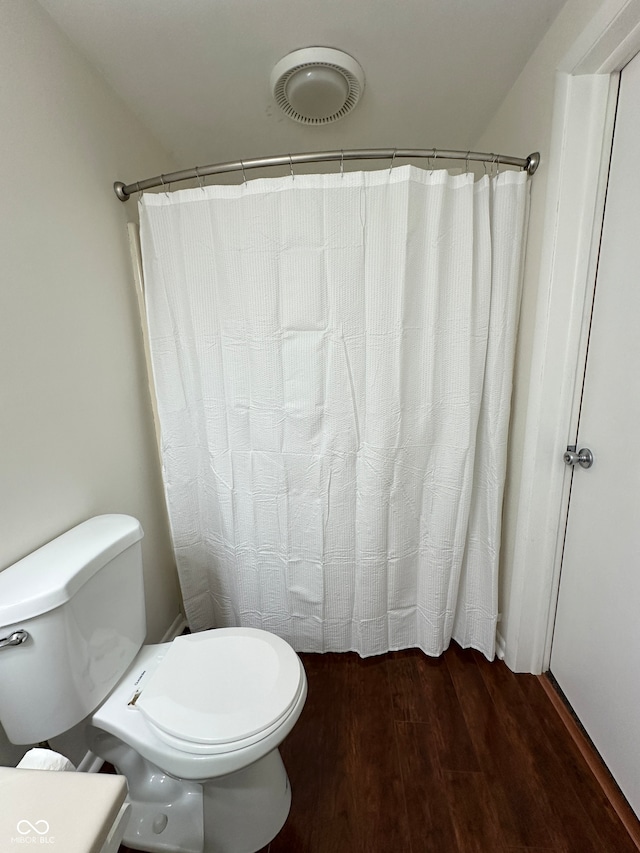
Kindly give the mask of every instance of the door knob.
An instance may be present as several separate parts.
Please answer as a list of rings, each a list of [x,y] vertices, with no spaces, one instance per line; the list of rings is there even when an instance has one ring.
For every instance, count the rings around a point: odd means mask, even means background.
[[[584,448],[576,452],[576,446],[569,446],[564,454],[563,458],[566,465],[572,467],[577,464],[586,469],[590,468],[593,463],[593,455],[590,449]]]

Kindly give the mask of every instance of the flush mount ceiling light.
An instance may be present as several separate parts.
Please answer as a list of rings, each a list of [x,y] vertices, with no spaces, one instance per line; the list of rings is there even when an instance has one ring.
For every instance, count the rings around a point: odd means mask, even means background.
[[[339,50],[321,47],[313,47],[293,51],[278,62],[271,73],[271,87],[275,100],[288,117],[300,123],[317,125],[334,122],[346,115],[355,107],[364,89],[364,71],[354,58]]]

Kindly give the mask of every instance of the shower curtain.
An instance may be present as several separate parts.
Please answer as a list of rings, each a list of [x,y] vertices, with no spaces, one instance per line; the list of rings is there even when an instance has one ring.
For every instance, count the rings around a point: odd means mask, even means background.
[[[281,635],[299,651],[357,651],[362,657],[411,646],[438,656],[453,638],[494,658],[501,509],[528,189],[525,172],[505,172],[493,178],[404,167],[376,171],[326,175],[301,175],[143,196],[140,202],[141,234],[150,343],[160,422],[163,474],[173,540],[187,616],[192,630],[238,625],[262,628]]]

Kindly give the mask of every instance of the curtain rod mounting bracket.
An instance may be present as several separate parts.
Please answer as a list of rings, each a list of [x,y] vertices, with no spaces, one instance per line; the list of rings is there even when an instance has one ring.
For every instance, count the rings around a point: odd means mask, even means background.
[[[126,192],[125,185],[122,181],[115,181],[113,187],[114,191],[116,195],[120,201],[127,201],[130,197],[130,193]]]
[[[527,157],[527,161],[526,170],[530,176],[534,175],[540,163],[540,152],[534,152]]]

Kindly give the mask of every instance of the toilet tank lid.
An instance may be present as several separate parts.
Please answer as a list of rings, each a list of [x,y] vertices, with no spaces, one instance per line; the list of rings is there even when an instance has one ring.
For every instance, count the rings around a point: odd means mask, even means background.
[[[140,523],[134,517],[118,514],[108,514],[92,518],[78,525],[7,568],[0,573],[0,628],[12,625],[48,612],[70,600],[77,591],[104,565],[129,547],[142,539],[143,533]]]

